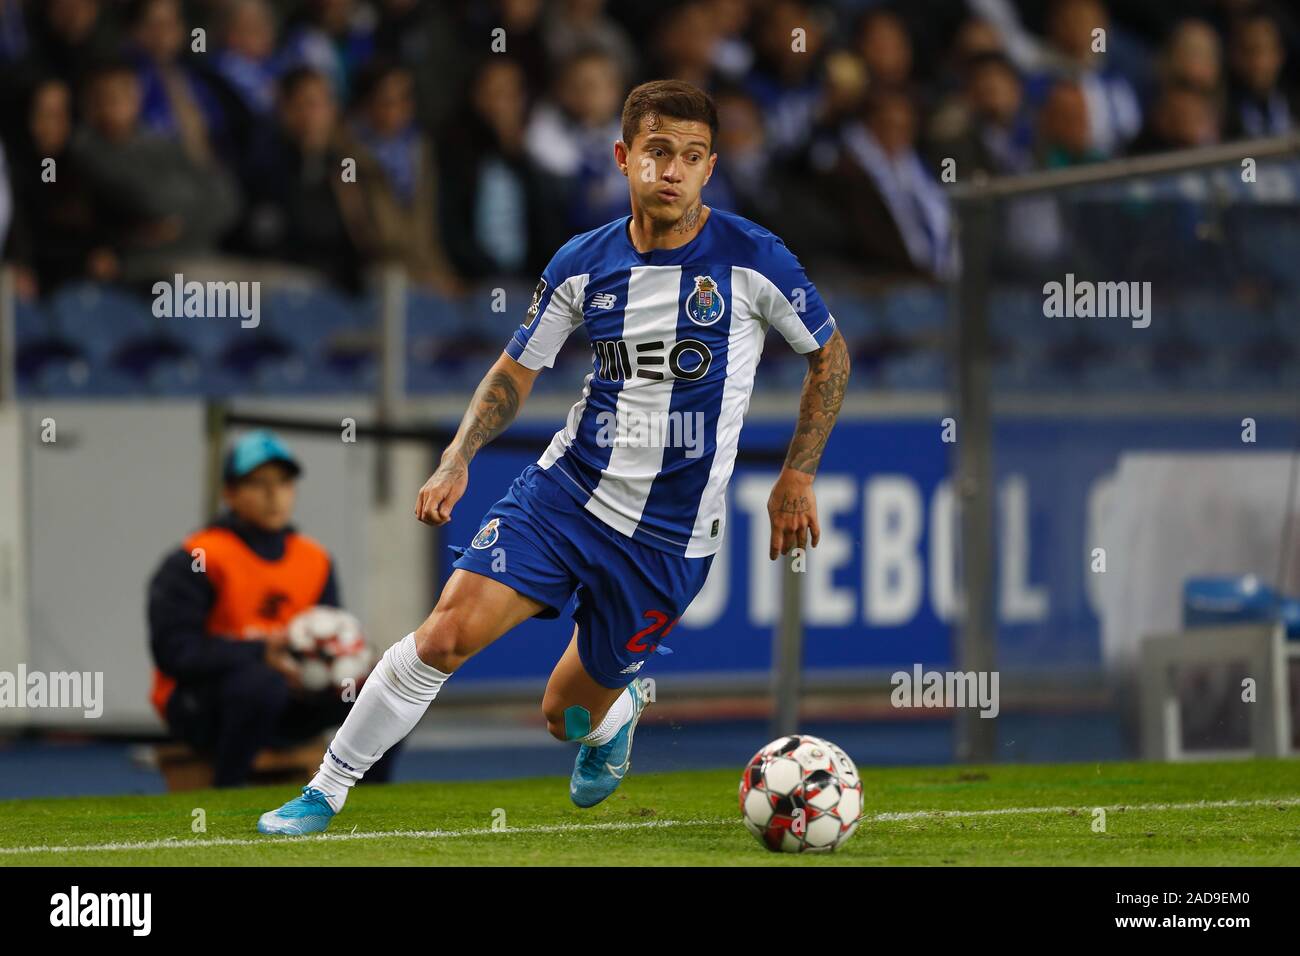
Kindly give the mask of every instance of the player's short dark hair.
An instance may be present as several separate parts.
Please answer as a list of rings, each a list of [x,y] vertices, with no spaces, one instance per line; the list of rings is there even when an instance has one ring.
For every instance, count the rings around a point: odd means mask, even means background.
[[[710,152],[716,141],[719,127],[716,105],[708,94],[689,82],[678,80],[659,80],[641,84],[631,91],[625,101],[622,114],[622,141],[630,148],[636,133],[640,131],[643,118],[649,113],[680,120],[704,122],[710,129]]]

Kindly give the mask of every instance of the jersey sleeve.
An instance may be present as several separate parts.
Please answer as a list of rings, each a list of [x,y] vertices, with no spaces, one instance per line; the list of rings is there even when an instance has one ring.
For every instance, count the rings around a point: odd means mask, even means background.
[[[772,237],[772,241],[759,271],[762,278],[755,303],[759,314],[768,324],[776,328],[796,352],[803,354],[821,348],[835,332],[835,321],[814,285],[809,280],[801,263],[779,238]]]
[[[571,333],[582,323],[583,317],[581,306],[587,275],[569,275],[563,266],[565,248],[562,248],[547,266],[533,292],[527,313],[505,349],[508,354],[527,368],[534,370],[552,366],[560,349]]]

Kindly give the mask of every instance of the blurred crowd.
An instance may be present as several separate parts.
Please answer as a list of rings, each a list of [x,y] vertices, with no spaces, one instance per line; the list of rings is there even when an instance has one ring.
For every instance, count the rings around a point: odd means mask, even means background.
[[[359,291],[375,264],[400,263],[421,286],[452,296],[491,276],[533,279],[565,239],[628,213],[628,187],[611,159],[623,101],[633,84],[652,78],[685,78],[712,92],[719,108],[718,164],[703,199],[777,231],[810,268],[892,277],[946,277],[954,269],[948,183],[1288,132],[1295,127],[1300,28],[1291,9],[1244,0],[826,0],[659,0],[655,3],[571,0],[0,0],[0,232],[22,296],[44,295],[68,281],[152,282],[191,260],[273,263]]]

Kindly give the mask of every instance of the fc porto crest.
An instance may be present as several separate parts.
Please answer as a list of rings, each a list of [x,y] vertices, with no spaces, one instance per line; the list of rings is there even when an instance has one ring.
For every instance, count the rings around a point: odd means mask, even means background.
[[[495,544],[499,536],[499,518],[492,518],[475,536],[472,540],[471,546],[476,549],[486,549]]]
[[[687,299],[685,308],[688,317],[697,325],[708,326],[717,322],[722,316],[725,310],[725,303],[716,283],[711,276],[694,276],[695,289]]]

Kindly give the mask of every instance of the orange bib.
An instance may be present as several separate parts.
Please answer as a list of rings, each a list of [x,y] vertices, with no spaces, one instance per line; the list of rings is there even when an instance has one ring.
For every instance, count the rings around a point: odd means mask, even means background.
[[[330,561],[325,549],[308,537],[295,533],[286,535],[284,555],[276,562],[263,559],[244,543],[235,532],[224,528],[207,528],[187,537],[183,547],[197,560],[196,549],[201,549],[206,573],[216,595],[216,601],[206,620],[207,635],[242,640],[254,640],[282,632],[295,615],[316,603],[328,580]],[[166,706],[177,682],[173,678],[155,669],[151,700],[159,715],[165,717]]]

